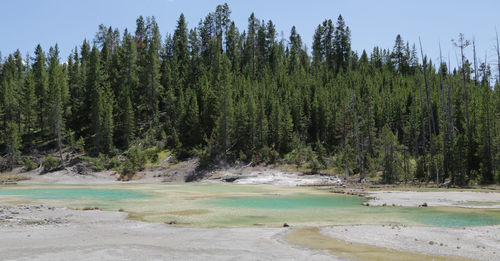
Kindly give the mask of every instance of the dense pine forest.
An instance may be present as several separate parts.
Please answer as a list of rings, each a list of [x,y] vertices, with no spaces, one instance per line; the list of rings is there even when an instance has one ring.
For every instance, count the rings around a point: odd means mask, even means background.
[[[33,165],[31,155],[48,156],[45,164],[68,165],[67,153],[78,152],[88,159],[107,158],[106,168],[115,168],[125,175],[142,169],[146,158],[153,158],[151,151],[170,150],[179,160],[198,156],[200,169],[219,164],[296,164],[317,171],[332,169],[339,175],[358,175],[359,179],[377,178],[386,183],[410,181],[449,183],[459,186],[500,182],[500,79],[495,76],[500,74],[475,52],[476,43],[469,41],[461,34],[447,44],[456,45],[459,68],[450,68],[448,56],[433,62],[425,56],[425,49],[418,43],[407,43],[397,34],[393,49],[374,48],[358,54],[351,49],[351,31],[342,16],[333,21],[328,19],[317,26],[311,48],[307,48],[294,26],[285,40],[279,38],[273,21],[260,21],[253,13],[248,19],[248,27],[243,30],[236,28],[227,5],[218,6],[193,28],[188,28],[184,16],[180,14],[174,33],[162,35],[154,17],[137,18],[135,31],[124,31],[101,25],[92,41],[85,40],[66,58],[61,58],[57,44],[48,50],[36,47],[32,56],[25,56],[18,51],[0,59],[0,150],[2,170]],[[474,49],[474,57],[465,57],[464,50]]]

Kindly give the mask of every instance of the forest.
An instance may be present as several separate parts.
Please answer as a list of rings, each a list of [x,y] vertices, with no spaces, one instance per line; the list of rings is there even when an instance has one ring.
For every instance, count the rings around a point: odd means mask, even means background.
[[[455,45],[458,55],[458,68],[451,68],[448,56],[436,61],[428,59],[421,44],[406,42],[397,34],[392,50],[379,47],[357,53],[351,49],[351,30],[340,14],[336,20],[326,19],[316,28],[311,48],[307,48],[296,28],[292,27],[287,38],[279,38],[274,22],[261,20],[252,13],[244,30],[235,27],[228,4],[218,6],[193,28],[188,28],[183,13],[179,16],[174,32],[162,35],[154,17],[138,17],[134,32],[100,25],[94,39],[84,41],[66,58],[61,58],[57,44],[44,51],[39,44],[32,55],[24,55],[17,51],[0,59],[0,171],[33,164],[31,156],[46,157],[46,164],[60,165],[71,164],[64,155],[78,151],[85,159],[106,158],[109,163],[106,168],[118,168],[123,175],[142,169],[149,151],[169,149],[180,160],[199,157],[199,168],[207,168],[223,164],[293,164],[307,167],[314,171],[331,168],[340,175],[377,179],[387,184],[410,181],[448,183],[459,186],[500,183],[500,74],[475,52],[476,44],[461,34],[446,44]],[[500,53],[497,35],[495,58],[500,65]],[[464,51],[473,48],[474,57],[465,57]]]

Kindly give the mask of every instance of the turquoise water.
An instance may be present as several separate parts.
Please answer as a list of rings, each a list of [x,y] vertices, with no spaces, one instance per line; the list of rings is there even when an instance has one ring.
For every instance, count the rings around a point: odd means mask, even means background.
[[[127,189],[103,189],[81,188],[41,188],[37,189],[22,189],[0,190],[0,195],[21,196],[29,200],[85,200],[112,201],[132,199],[140,199],[150,197],[151,195],[138,191]]]
[[[471,211],[465,212],[451,212],[433,209],[434,208],[429,209],[421,210],[412,209],[406,210],[408,219],[427,225],[432,226],[445,226],[449,227],[472,226],[495,225],[500,224],[500,210],[480,210],[475,213]]]
[[[254,197],[225,197],[216,199],[210,203],[218,206],[231,207],[255,208],[274,209],[291,209],[314,208],[336,208],[357,207],[361,205],[364,200],[363,198],[355,197],[337,196],[315,195],[310,195],[305,194],[301,195],[286,196],[274,195]]]
[[[315,213],[316,209],[321,209],[324,211],[333,211],[331,216],[342,219],[344,215],[355,215],[357,219],[366,220],[384,218],[385,223],[392,222],[401,224],[410,223],[417,223],[432,226],[445,226],[449,227],[491,225],[495,225],[500,224],[500,210],[490,209],[472,209],[443,207],[437,208],[383,207],[367,207],[362,205],[365,199],[356,197],[344,196],[303,195],[283,196],[276,195],[274,196],[218,198],[210,201],[210,204],[221,207],[228,207],[236,209],[248,208],[258,210],[265,209],[269,211],[282,210],[296,211],[302,209],[306,212]],[[388,217],[395,217],[391,220],[391,218],[385,219]]]
[[[58,206],[65,206],[78,208],[88,206],[98,206],[106,210],[115,210],[122,209],[134,215],[135,219],[152,222],[163,222],[175,220],[179,223],[197,226],[247,226],[260,225],[279,226],[285,222],[296,225],[312,225],[371,224],[398,224],[440,226],[472,226],[500,224],[500,209],[472,209],[452,207],[434,207],[420,208],[398,207],[368,207],[362,205],[364,198],[334,194],[307,188],[292,188],[261,186],[183,184],[134,184],[125,186],[116,185],[72,186],[50,185],[6,187],[0,190],[0,202],[18,202],[22,200]]]

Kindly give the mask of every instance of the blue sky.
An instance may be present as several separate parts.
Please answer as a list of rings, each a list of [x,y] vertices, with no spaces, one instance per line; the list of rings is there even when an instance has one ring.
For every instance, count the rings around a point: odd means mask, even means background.
[[[252,11],[258,19],[271,20],[275,23],[278,32],[287,38],[291,27],[295,25],[309,51],[315,27],[326,18],[335,20],[341,13],[352,32],[352,48],[360,53],[365,48],[369,53],[375,45],[392,49],[396,35],[401,34],[404,40],[413,43],[418,43],[418,37],[421,37],[425,52],[436,62],[439,57],[438,43],[441,43],[444,56],[450,55],[453,64],[456,60],[456,49],[452,47],[451,39],[456,37],[462,31],[468,39],[476,38],[478,56],[482,61],[487,51],[489,63],[496,64],[494,52],[495,34],[495,26],[500,30],[500,1],[490,0],[481,1],[441,0],[398,1],[394,0],[367,1],[355,0],[332,1],[322,0],[314,1],[282,0],[224,1],[206,0],[202,1],[186,0],[99,0],[78,1],[74,0],[18,0],[0,2],[0,51],[3,57],[18,49],[24,54],[31,53],[39,42],[46,51],[51,46],[58,42],[61,52],[62,60],[65,60],[71,49],[80,44],[84,38],[93,39],[99,24],[116,27],[122,32],[124,28],[135,31],[135,20],[139,15],[156,17],[162,34],[172,33],[179,15],[184,12],[190,28],[197,25],[199,20],[215,9],[215,5],[227,2],[232,12],[231,17],[241,31],[247,27],[247,19]],[[472,56],[470,47],[467,55]]]

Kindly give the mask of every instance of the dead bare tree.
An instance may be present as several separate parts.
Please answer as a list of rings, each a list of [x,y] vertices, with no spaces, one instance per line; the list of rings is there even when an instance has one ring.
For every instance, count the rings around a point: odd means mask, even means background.
[[[452,103],[452,99],[451,99],[453,87],[453,78],[451,72],[451,64],[449,56],[448,57],[448,82],[449,80],[447,93],[448,107],[448,124],[449,136],[451,145],[450,149],[452,149],[454,145],[454,127],[452,119],[453,110]]]
[[[420,38],[419,37],[419,41],[421,53],[423,63],[424,85],[425,83],[426,99],[427,107],[429,111],[430,115],[428,123],[429,129],[429,136],[431,155],[431,159],[434,154],[433,137],[433,135],[436,136],[436,132],[434,115],[432,105],[430,98],[429,87],[427,76],[427,61],[426,57],[424,57],[422,45]],[[439,172],[436,168],[436,184],[439,184]],[[433,162],[432,159],[431,162]]]
[[[433,133],[432,134],[436,135],[435,125],[435,121],[433,111],[432,105],[430,99],[429,89],[427,77],[427,60],[425,56],[424,58],[423,50],[421,42],[419,37],[419,39],[421,54],[423,62],[423,69],[424,79],[426,94],[426,100],[428,109],[430,112],[431,117],[430,118],[431,123],[430,121],[429,131]],[[432,141],[432,137],[431,135],[431,139]]]
[[[423,154],[425,158],[426,152],[426,145],[425,138],[426,140],[425,129],[425,111],[423,102],[422,85],[423,84],[419,83],[419,92],[420,100],[421,114],[421,118],[422,136],[422,140]]]
[[[498,84],[500,84],[500,47],[498,33],[496,29],[495,28],[496,34],[496,46],[497,60],[498,76]]]
[[[60,110],[59,99],[56,99],[56,112],[55,110],[56,118],[56,126],[57,138],[57,142],[60,160],[63,167],[65,168],[64,159],[63,160],[62,149],[62,134],[61,121],[62,116]]]
[[[493,157],[491,148],[492,148],[491,127],[491,123],[490,112],[489,107],[486,111],[487,123],[487,133],[488,147],[487,145],[488,150],[487,155],[488,153],[488,162],[493,162]],[[484,74],[485,80],[484,78],[484,83],[488,89],[486,91],[487,98],[486,101],[488,107],[490,106],[489,103],[490,102],[489,77],[487,62],[487,52],[485,52],[484,70]],[[495,165],[497,164],[492,164],[492,169],[494,174],[495,172]]]
[[[446,109],[445,94],[443,80],[444,69],[443,64],[441,48],[441,46],[439,43],[440,55],[440,64],[439,71],[440,79],[440,83],[442,98],[442,107],[443,135],[443,162],[444,176],[446,177],[448,173],[447,156],[447,145],[446,124]]]
[[[460,48],[461,56],[462,74],[463,78],[464,92],[465,107],[466,115],[467,133],[468,139],[468,158],[467,171],[467,175],[470,175],[471,168],[472,162],[472,139],[470,126],[469,115],[468,95],[467,82],[465,68],[465,60],[464,49],[470,45],[470,41],[465,39],[463,33],[460,33],[458,39],[453,41],[454,45],[459,48]]]
[[[354,113],[355,123],[355,128],[357,139],[358,160],[358,164],[360,169],[360,176],[359,181],[362,181],[364,178],[364,168],[363,170],[364,161],[362,149],[360,133],[359,132],[359,121],[355,104],[354,99],[354,89],[352,90],[351,99],[351,106],[350,106]]]
[[[477,71],[478,73],[477,64],[476,47],[475,41],[475,37],[473,37],[472,44],[473,48],[474,70],[474,82],[476,86],[478,82],[478,78]]]

